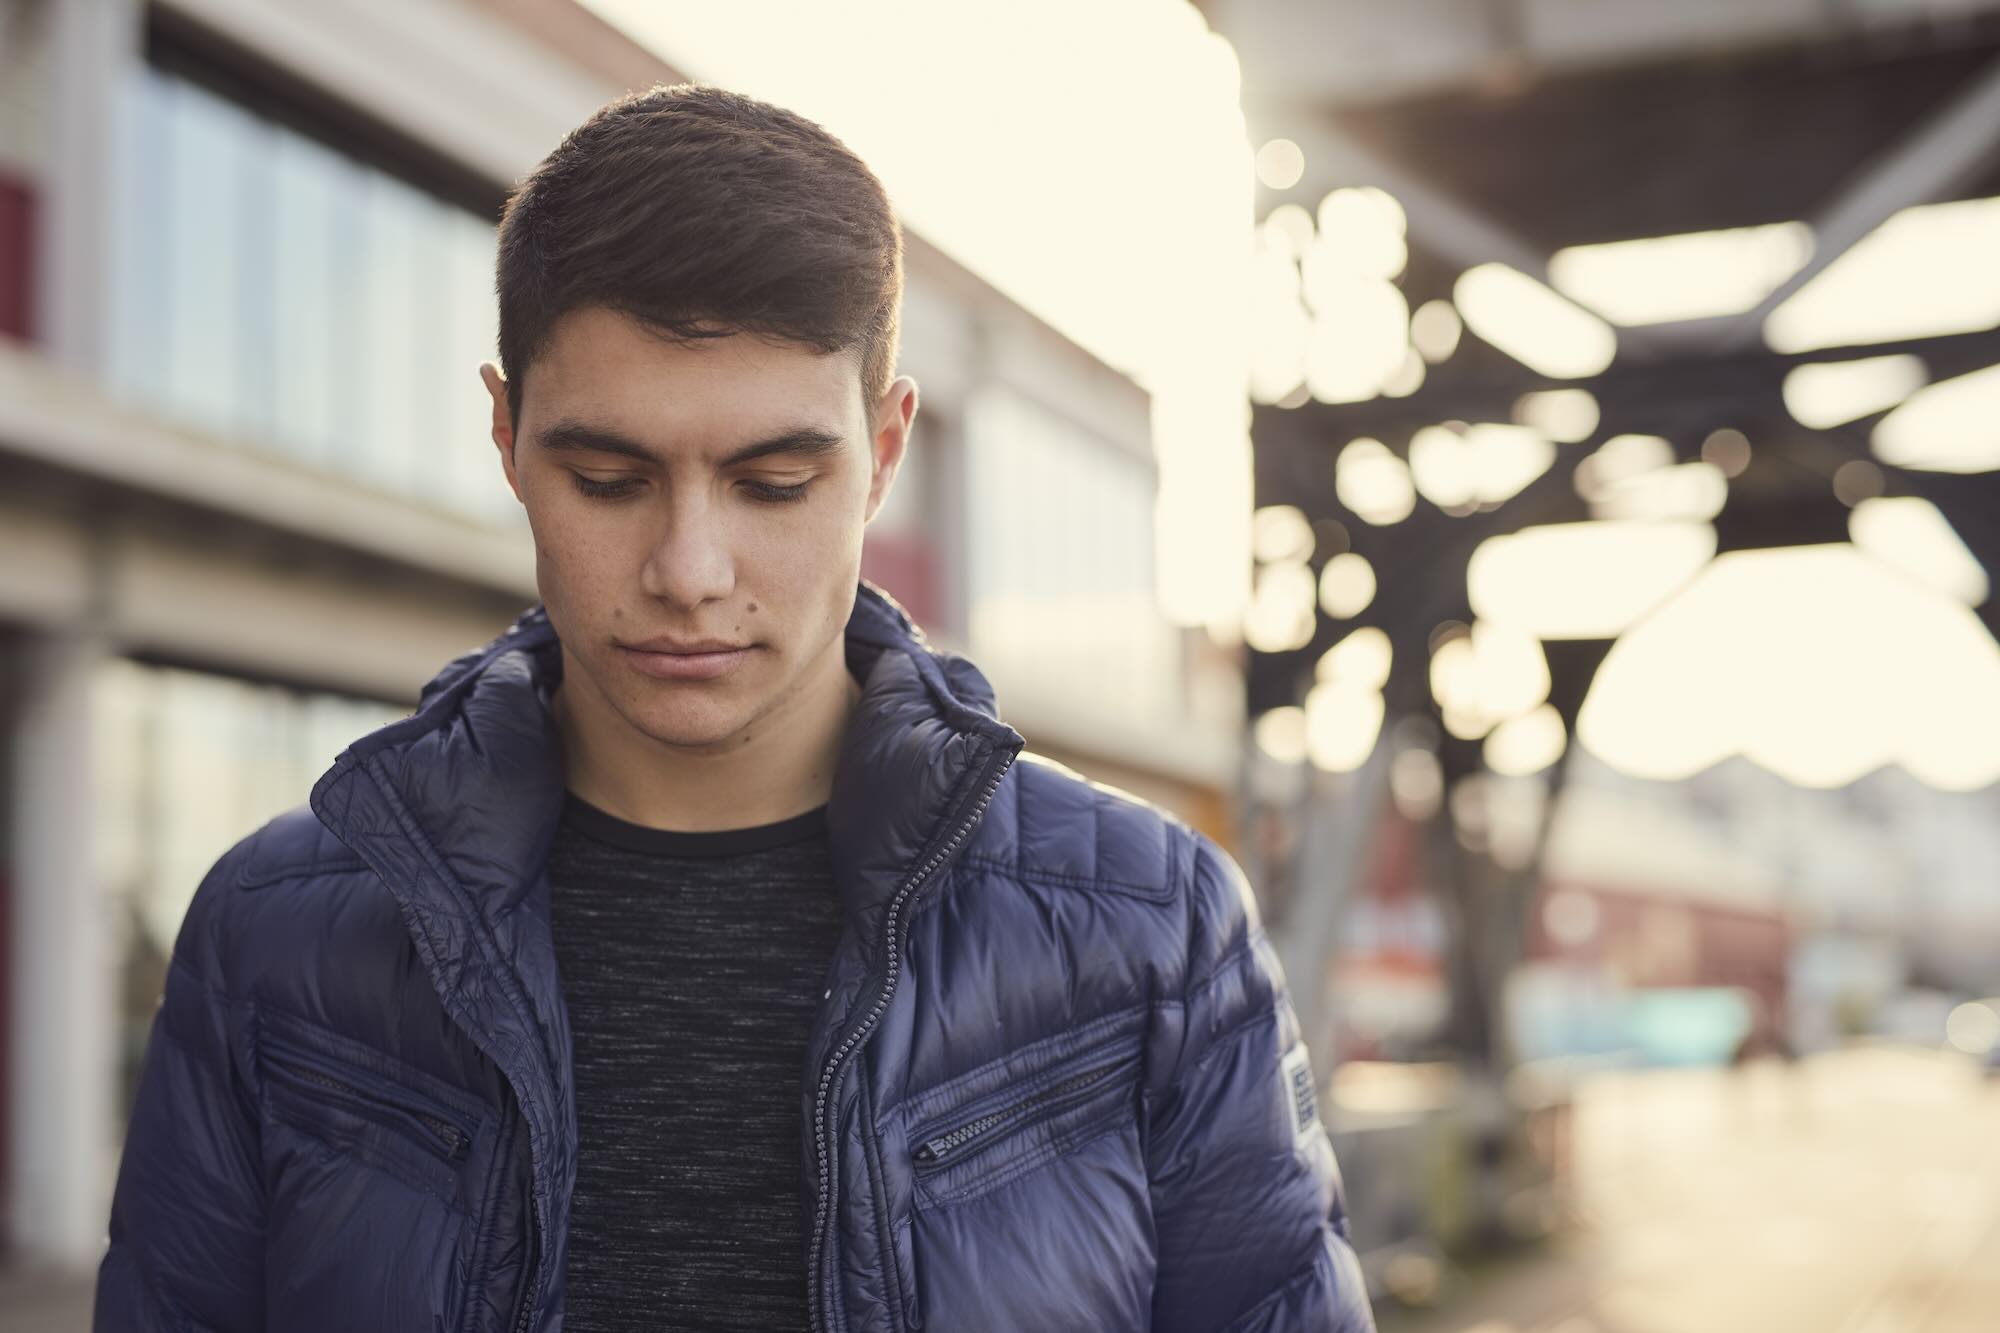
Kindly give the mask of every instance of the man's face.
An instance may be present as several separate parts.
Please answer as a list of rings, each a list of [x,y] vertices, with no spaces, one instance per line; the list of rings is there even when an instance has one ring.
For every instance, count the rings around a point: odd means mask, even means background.
[[[752,725],[816,690],[846,689],[843,633],[855,596],[864,526],[888,492],[915,407],[914,384],[899,379],[880,404],[864,404],[856,359],[743,334],[695,342],[676,342],[611,309],[590,306],[565,315],[526,374],[519,422],[509,424],[498,375],[485,371],[496,402],[494,431],[511,484],[526,509],[536,547],[539,591],[566,654],[564,692],[575,706],[611,712],[655,742],[690,751],[716,751],[747,738]]]

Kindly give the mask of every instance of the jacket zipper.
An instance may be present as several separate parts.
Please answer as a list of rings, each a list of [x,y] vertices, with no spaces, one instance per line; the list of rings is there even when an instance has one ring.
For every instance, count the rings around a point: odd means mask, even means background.
[[[927,1169],[936,1167],[968,1145],[981,1146],[978,1141],[994,1129],[1037,1109],[1060,1103],[1101,1082],[1119,1066],[1115,1060],[1066,1078],[1028,1097],[956,1127],[949,1132],[926,1139],[913,1153],[914,1161]]]
[[[830,1090],[849,1056],[872,1031],[894,994],[900,971],[899,951],[902,909],[915,892],[954,851],[977,823],[1015,757],[1010,750],[993,770],[974,805],[960,821],[948,841],[900,886],[889,902],[885,919],[886,970],[883,984],[864,1019],[848,1035],[822,1068],[816,1092],[814,1122],[818,1190],[808,1263],[809,1279],[817,1290],[812,1310],[812,1327],[822,1333],[832,1328],[832,1283],[821,1281],[821,1266],[830,1211],[827,1202],[832,1171],[828,1119]]]
[[[539,1221],[540,1205],[533,1195],[533,1168],[531,1164],[531,1192],[529,1202],[530,1250],[527,1289],[513,1325],[516,1333],[529,1327],[539,1295],[542,1227]],[[406,825],[414,824],[414,818],[397,795],[394,785],[381,775],[369,755],[361,754],[351,760],[351,770],[366,775],[390,810]],[[516,1020],[529,1030],[535,1028],[517,977],[511,986],[509,974],[503,969],[498,976],[500,992]],[[385,864],[354,843],[348,845],[386,880],[394,880],[396,867],[392,862]],[[531,1051],[539,1073],[551,1087],[556,1082],[545,1045]],[[455,1018],[460,1017],[436,968],[432,967],[432,982]],[[518,1102],[521,1083],[510,1070],[506,1076],[515,1089]],[[449,884],[450,873],[438,865],[429,867]],[[327,780],[325,776],[315,788],[315,800]],[[488,929],[487,937],[497,949],[498,942]],[[506,1061],[495,1060],[506,1069]]]
[[[359,1086],[317,1067],[303,1052],[289,1043],[265,1041],[265,1050],[274,1057],[268,1068],[282,1080],[304,1081],[353,1106],[388,1112],[394,1117],[395,1127],[404,1130],[407,1137],[418,1139],[427,1149],[453,1163],[462,1159],[471,1137],[468,1129],[414,1103]],[[380,1123],[380,1115],[368,1117]]]
[[[529,1326],[538,1290],[541,1235],[535,1224],[531,1206],[529,1217],[530,1248],[525,1273],[523,1299],[513,1324],[513,1333],[525,1333]]]
[[[532,1154],[528,1187],[528,1231],[529,1245],[521,1280],[522,1300],[509,1327],[513,1333],[521,1333],[529,1327],[534,1304],[539,1268],[541,1236],[536,1223],[533,1203]],[[515,1119],[511,1116],[506,1123],[507,1129],[498,1152],[502,1154],[498,1169],[505,1171],[511,1168],[513,1147],[516,1141]],[[496,1197],[494,1217],[497,1217],[498,1197],[504,1197],[504,1187],[497,1182],[493,1188]],[[517,1110],[516,1115],[525,1117],[525,1110]]]

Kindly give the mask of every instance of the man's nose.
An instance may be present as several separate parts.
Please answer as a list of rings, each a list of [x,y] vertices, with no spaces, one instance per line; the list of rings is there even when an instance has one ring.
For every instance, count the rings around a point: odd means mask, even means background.
[[[733,589],[734,576],[726,523],[706,496],[676,496],[662,530],[657,534],[642,572],[644,590],[683,609],[692,609],[705,601],[725,598]]]

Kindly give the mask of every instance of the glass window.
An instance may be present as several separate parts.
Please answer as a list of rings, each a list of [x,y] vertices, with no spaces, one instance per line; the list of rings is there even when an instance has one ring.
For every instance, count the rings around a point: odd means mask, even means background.
[[[242,268],[239,261],[246,242],[241,204],[249,126],[246,114],[217,98],[196,94],[183,84],[173,84],[166,100],[171,167],[165,213],[169,221],[167,316],[168,405],[193,422],[233,434],[239,410],[238,374]]]
[[[121,88],[118,103],[118,134],[113,263],[110,374],[113,385],[137,397],[157,402],[168,401],[170,332],[167,321],[173,261],[171,247],[175,221],[164,205],[171,189],[174,135],[169,113],[172,91],[166,78],[147,68]]]
[[[382,175],[365,176],[360,193],[364,260],[353,277],[362,295],[361,313],[367,333],[361,349],[360,368],[353,387],[360,409],[359,435],[347,443],[362,474],[381,487],[414,494],[417,472],[415,454],[421,446],[418,397],[439,387],[419,382],[417,317],[422,270],[419,231],[424,220],[422,201],[407,187]]]
[[[442,304],[450,317],[435,391],[445,411],[443,432],[437,442],[439,485],[450,487],[452,506],[505,524],[526,521],[507,484],[491,435],[491,400],[479,377],[479,364],[497,358],[497,303],[494,291],[494,228],[470,214],[454,213],[447,216],[447,291]]]
[[[353,477],[375,487],[490,522],[519,523],[519,512],[493,465],[475,366],[493,353],[495,312],[491,286],[494,228],[489,222],[175,75],[146,67],[121,93],[120,188],[110,378],[118,387],[189,424]]]
[[[1018,681],[1042,681],[1127,722],[1156,722],[1181,712],[1178,636],[1157,611],[1152,575],[1153,473],[1148,461],[1132,456],[1012,390],[987,389],[968,408],[966,434],[967,573],[971,648],[975,659]]]
[[[278,431],[277,364],[283,349],[278,341],[277,311],[273,299],[278,241],[276,185],[278,138],[275,126],[243,114],[235,128],[238,173],[236,201],[239,248],[233,259],[237,305],[234,314],[237,341],[235,410],[232,421],[233,432],[238,438],[284,441]]]
[[[352,336],[344,336],[337,227],[341,220],[339,198],[354,191],[358,171],[334,152],[296,134],[274,135],[272,172],[273,266],[270,295],[276,405],[270,431],[273,439],[302,460],[324,467],[337,467],[340,386],[352,380]]]

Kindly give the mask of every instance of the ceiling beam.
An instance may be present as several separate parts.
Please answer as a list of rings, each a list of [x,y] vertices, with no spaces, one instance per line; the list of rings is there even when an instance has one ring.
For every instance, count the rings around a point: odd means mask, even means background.
[[[1800,365],[1902,353],[1922,356],[1937,378],[1947,378],[2000,361],[2000,329],[1784,354],[1758,349],[1735,354],[1694,346],[1669,359],[1618,361],[1598,377],[1574,381],[1556,380],[1504,362],[1489,369],[1459,370],[1451,363],[1434,368],[1424,386],[1406,399],[1380,397],[1350,404],[1309,403],[1293,410],[1258,406],[1254,433],[1260,441],[1281,436],[1294,427],[1323,434],[1339,443],[1357,435],[1379,434],[1388,439],[1419,425],[1448,421],[1507,421],[1516,398],[1533,390],[1582,388],[1597,396],[1603,413],[1600,434],[1664,429],[1663,421],[1713,418],[1712,425],[1744,424],[1740,414],[1759,407],[1782,412],[1781,390],[1786,373]]]
[[[1969,79],[1959,91],[1895,147],[1860,167],[1811,222],[1815,249],[1807,263],[1751,310],[1738,315],[1620,330],[1620,350],[1650,361],[1691,349],[1716,352],[1737,351],[1758,346],[1765,321],[1775,309],[1893,215],[1908,206],[1946,199],[1972,181],[2000,152],[2000,60],[1992,61]]]
[[[1410,239],[1420,248],[1461,271],[1492,260],[1504,263],[1546,283],[1548,255],[1539,247],[1440,188],[1372,152],[1332,124],[1323,113],[1306,107],[1270,109],[1256,119],[1296,142],[1304,156],[1305,174],[1299,185],[1282,192],[1265,192],[1274,202],[1295,201],[1311,210],[1325,192],[1343,186],[1375,186],[1394,196],[1406,212]]]

